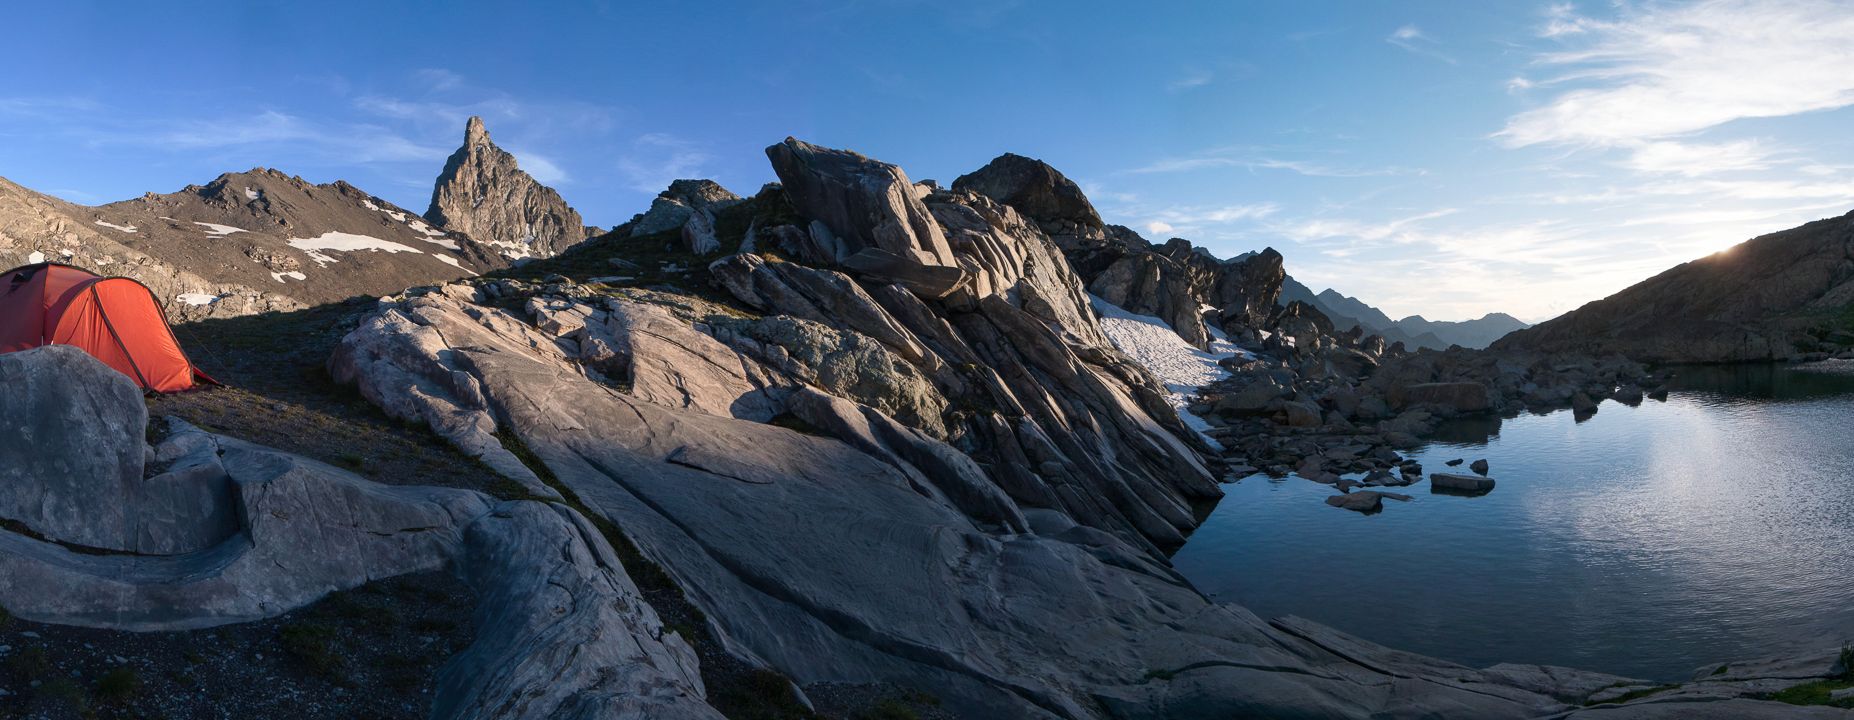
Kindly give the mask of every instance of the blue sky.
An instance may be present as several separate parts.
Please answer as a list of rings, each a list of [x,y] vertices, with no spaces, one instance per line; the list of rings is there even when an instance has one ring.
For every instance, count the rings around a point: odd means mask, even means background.
[[[1456,320],[1498,310],[1538,321],[1749,237],[1854,208],[1854,8],[1827,0],[1677,3],[1377,2],[791,2],[772,3],[87,3],[37,3],[8,9],[14,32],[0,59],[0,176],[82,203],[102,203],[206,182],[219,173],[270,165],[318,182],[342,179],[419,212],[468,115],[484,115],[493,138],[597,225],[623,223],[674,177],[711,177],[745,195],[773,178],[762,149],[788,135],[896,162],[914,177],[948,181],[1006,151],[1042,158],[1083,184],[1105,217],[1158,240],[1181,235],[1226,256],[1273,245],[1306,284],[1353,294],[1393,314]]]

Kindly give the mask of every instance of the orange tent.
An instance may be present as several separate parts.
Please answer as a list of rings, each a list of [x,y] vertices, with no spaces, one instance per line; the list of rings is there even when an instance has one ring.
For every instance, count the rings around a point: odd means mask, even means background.
[[[141,283],[122,277],[103,278],[75,266],[41,262],[0,273],[0,354],[53,344],[75,345],[134,380],[146,391],[173,392],[193,388],[197,380],[218,384],[195,367],[180,348],[153,293]]]

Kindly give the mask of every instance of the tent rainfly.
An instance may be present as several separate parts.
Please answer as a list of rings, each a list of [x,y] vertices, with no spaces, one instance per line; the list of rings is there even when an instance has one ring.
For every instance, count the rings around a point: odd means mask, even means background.
[[[102,277],[78,267],[53,263],[37,263],[0,273],[0,354],[54,344],[74,345],[137,382],[145,391],[167,393],[190,389],[200,382],[219,384],[195,367],[180,348],[153,293],[138,281],[121,277]]]

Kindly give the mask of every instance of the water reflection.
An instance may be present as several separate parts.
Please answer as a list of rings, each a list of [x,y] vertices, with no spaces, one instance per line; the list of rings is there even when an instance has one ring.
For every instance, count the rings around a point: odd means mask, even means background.
[[[1632,408],[1609,402],[1583,424],[1566,414],[1452,422],[1415,457],[1433,472],[1453,458],[1488,458],[1500,487],[1489,496],[1471,499],[1429,494],[1418,484],[1412,502],[1388,504],[1382,514],[1366,517],[1324,505],[1329,488],[1298,479],[1270,482],[1258,478],[1225,488],[1231,492],[1173,562],[1214,597],[1243,603],[1262,615],[1299,614],[1382,643],[1479,666],[1505,661],[1569,665],[1657,679],[1683,679],[1701,663],[1815,648],[1854,636],[1854,482],[1854,371],[1766,366],[1681,368],[1669,399]]]

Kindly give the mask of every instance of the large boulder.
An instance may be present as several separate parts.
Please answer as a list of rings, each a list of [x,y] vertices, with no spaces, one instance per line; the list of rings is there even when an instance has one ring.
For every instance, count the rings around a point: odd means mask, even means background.
[[[1391,388],[1389,399],[1393,407],[1422,407],[1438,409],[1452,413],[1471,413],[1484,412],[1492,408],[1492,399],[1486,385],[1479,382],[1478,381],[1419,383]]]
[[[138,500],[117,483],[126,468],[139,480],[145,453],[158,465],[184,483],[222,488],[231,508],[171,503],[160,508],[166,525],[198,528],[145,537],[186,537],[200,543],[229,525],[230,534],[191,552],[163,555],[94,546],[79,552],[39,535],[0,529],[0,608],[36,622],[137,631],[185,630],[277,617],[334,592],[405,573],[451,569],[476,591],[479,636],[440,669],[432,717],[439,720],[517,717],[671,718],[717,720],[722,716],[707,705],[695,653],[681,637],[668,631],[629,579],[610,545],[587,519],[565,506],[528,501],[497,502],[478,492],[448,488],[380,485],[328,465],[198,429],[172,417],[164,420],[166,435],[153,449],[144,445],[145,406],[127,379],[67,345],[0,355],[0,407],[38,418],[16,441],[2,444],[7,470],[56,471],[53,477],[22,472],[6,477],[9,493],[38,497],[41,503],[101,518]]]
[[[837,262],[856,273],[900,283],[926,298],[941,298],[959,288],[967,279],[945,237],[901,168],[848,151],[825,148],[789,138],[765,150],[796,212],[822,226],[837,242]]]
[[[0,438],[0,488],[0,519],[16,522],[45,539],[89,548],[166,556],[203,549],[229,537],[236,528],[227,486],[214,470],[219,462],[213,454],[175,448],[157,458],[164,471],[144,477],[146,409],[135,383],[74,346],[56,345],[0,355]]]
[[[1062,225],[1096,227],[1103,226],[1101,218],[1078,186],[1054,168],[1039,160],[1005,152],[978,170],[959,177],[953,183],[953,189],[974,191],[1016,209],[1044,226],[1052,232],[1057,232]]]

